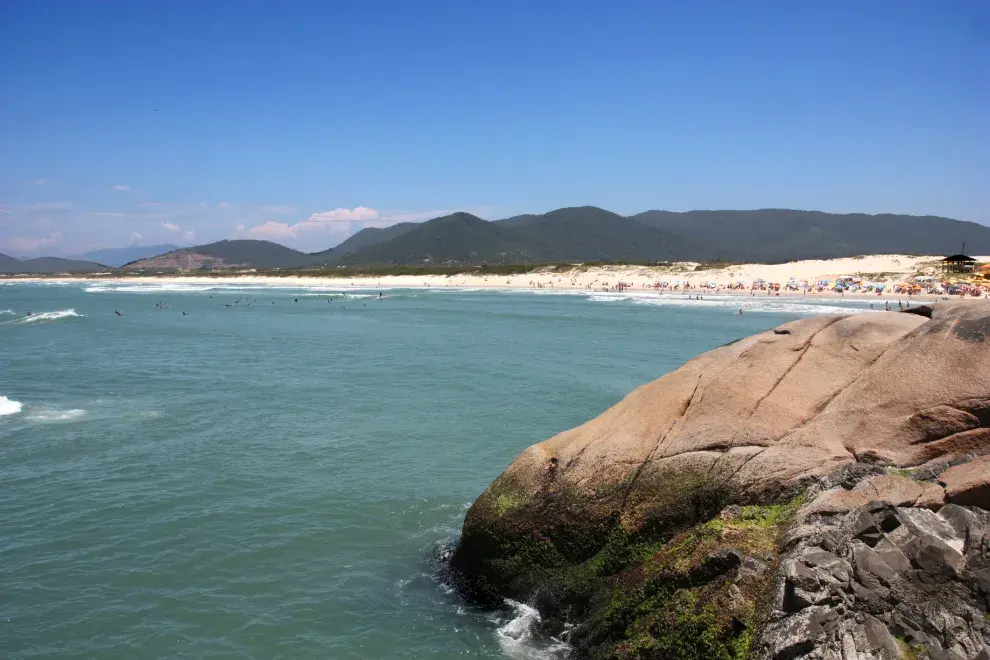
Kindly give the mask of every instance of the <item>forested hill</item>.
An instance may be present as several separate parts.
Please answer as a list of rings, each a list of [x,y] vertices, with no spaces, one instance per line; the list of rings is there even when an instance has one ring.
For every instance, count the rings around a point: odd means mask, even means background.
[[[310,255],[269,241],[231,240],[177,250],[127,264],[127,270],[200,269],[230,268],[283,269],[344,266],[600,261],[642,263],[677,260],[774,262],[885,253],[941,255],[961,252],[963,241],[969,254],[990,254],[990,226],[935,216],[843,214],[777,209],[745,211],[650,211],[627,217],[595,207],[584,206],[487,221],[467,213],[456,213],[420,223],[403,223],[384,228],[365,228],[332,249]]]

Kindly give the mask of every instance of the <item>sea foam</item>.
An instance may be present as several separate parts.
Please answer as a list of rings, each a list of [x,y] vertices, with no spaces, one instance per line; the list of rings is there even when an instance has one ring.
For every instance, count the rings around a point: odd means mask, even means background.
[[[81,409],[59,410],[51,409],[33,411],[26,416],[25,419],[36,422],[44,423],[61,422],[71,421],[79,418],[86,414],[86,410]]]
[[[510,657],[522,660],[548,660],[566,657],[570,647],[566,642],[553,638],[546,640],[540,638],[537,628],[541,622],[541,617],[538,611],[530,606],[507,598],[504,603],[512,609],[513,618],[496,630],[496,637],[503,652]]]
[[[72,317],[77,317],[82,316],[75,311],[75,309],[66,309],[40,313],[22,317],[16,321],[20,323],[41,323],[55,321],[65,318]]]
[[[22,403],[18,401],[10,399],[0,394],[0,417],[19,413],[22,409]]]

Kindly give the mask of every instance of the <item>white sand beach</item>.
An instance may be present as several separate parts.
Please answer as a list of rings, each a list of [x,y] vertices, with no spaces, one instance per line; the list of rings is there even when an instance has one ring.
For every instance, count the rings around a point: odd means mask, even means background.
[[[701,292],[714,289],[723,294],[753,295],[753,283],[761,281],[780,284],[779,295],[860,296],[876,297],[881,284],[884,296],[897,295],[895,288],[898,283],[910,281],[919,276],[932,276],[935,282],[957,281],[960,276],[940,273],[940,256],[867,255],[849,258],[798,261],[780,264],[743,264],[707,269],[696,263],[684,262],[665,267],[627,266],[575,266],[570,270],[551,267],[521,274],[501,275],[458,274],[454,275],[379,275],[328,277],[324,274],[310,276],[294,273],[283,276],[247,272],[211,275],[189,274],[133,275],[112,278],[116,282],[173,283],[206,284],[218,282],[277,286],[375,288],[437,287],[511,289],[615,290],[621,288],[632,290],[655,289],[658,285],[664,290]],[[11,277],[15,281],[94,281],[108,278],[97,274],[88,276],[48,277]],[[860,291],[838,293],[834,289],[834,282],[842,276],[860,282]],[[787,282],[797,283],[798,289],[787,289]],[[976,257],[981,262],[990,261],[990,256]],[[830,282],[819,291],[818,282]],[[872,290],[861,290],[872,285]]]

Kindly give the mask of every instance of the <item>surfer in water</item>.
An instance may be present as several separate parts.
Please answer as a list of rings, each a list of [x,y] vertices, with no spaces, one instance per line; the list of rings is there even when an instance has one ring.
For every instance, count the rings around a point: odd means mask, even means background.
[[[121,316],[123,315],[119,312],[120,311],[115,309],[114,312],[116,316]]]

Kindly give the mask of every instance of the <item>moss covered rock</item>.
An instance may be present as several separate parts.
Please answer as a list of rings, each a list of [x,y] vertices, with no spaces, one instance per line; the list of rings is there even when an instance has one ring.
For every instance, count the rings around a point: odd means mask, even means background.
[[[778,541],[798,495],[834,474],[857,466],[871,472],[956,461],[974,452],[974,439],[990,426],[990,351],[980,328],[990,327],[990,304],[940,304],[930,316],[877,314],[799,320],[703,354],[672,373],[638,389],[597,418],[525,450],[470,508],[450,563],[461,591],[478,604],[498,606],[506,597],[536,605],[551,632],[571,622],[575,654],[591,657],[743,657],[759,622],[770,578],[759,566],[772,566],[778,555]]]

